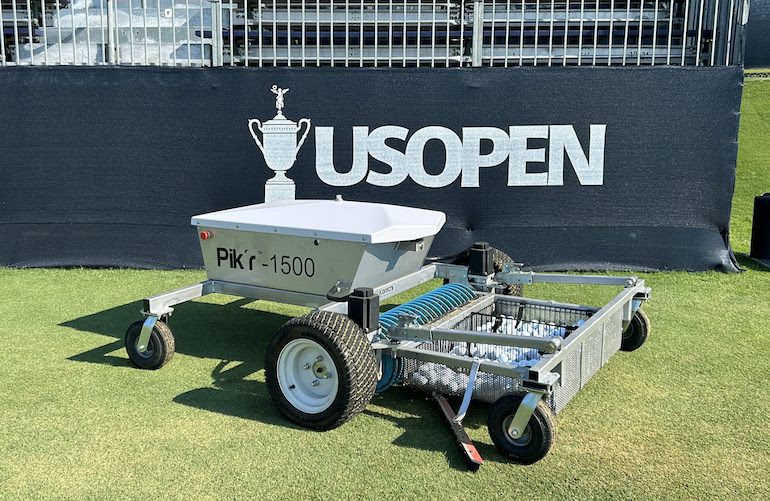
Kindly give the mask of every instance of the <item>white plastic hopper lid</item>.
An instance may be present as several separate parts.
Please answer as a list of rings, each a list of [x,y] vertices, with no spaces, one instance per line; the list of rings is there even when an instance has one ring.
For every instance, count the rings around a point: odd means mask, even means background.
[[[441,229],[447,219],[444,212],[385,204],[348,201],[338,200],[294,200],[252,205],[203,214],[192,217],[191,223],[196,226],[316,238],[373,243],[396,242],[414,240],[434,235]]]

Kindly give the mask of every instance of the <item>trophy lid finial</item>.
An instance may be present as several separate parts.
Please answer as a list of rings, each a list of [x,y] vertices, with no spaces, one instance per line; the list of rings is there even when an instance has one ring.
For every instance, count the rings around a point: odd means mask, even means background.
[[[277,116],[283,116],[282,110],[285,105],[284,95],[291,89],[288,88],[284,89],[279,87],[275,84],[273,84],[270,91],[276,94],[276,102]]]

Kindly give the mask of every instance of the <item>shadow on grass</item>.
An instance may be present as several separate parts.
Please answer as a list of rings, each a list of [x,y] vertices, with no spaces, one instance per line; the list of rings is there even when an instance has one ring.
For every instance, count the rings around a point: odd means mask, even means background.
[[[212,371],[213,385],[188,391],[173,398],[176,403],[221,414],[293,428],[298,428],[284,419],[272,402],[264,383],[248,378],[253,374],[263,369],[267,346],[272,336],[290,317],[242,307],[253,300],[240,299],[224,305],[195,302],[184,303],[177,306],[168,324],[174,334],[176,353],[202,358],[222,360]],[[140,312],[143,302],[137,301],[62,323],[61,326],[117,339],[98,347],[72,356],[68,360],[121,367],[134,367],[125,354],[123,337],[129,325],[143,318]],[[167,370],[173,366],[173,359],[168,366],[160,370]]]
[[[268,343],[274,332],[291,317],[242,307],[252,301],[244,298],[225,305],[191,302],[178,305],[168,323],[175,335],[176,352],[196,357],[221,360],[212,372],[213,385],[191,390],[174,397],[175,403],[211,412],[288,428],[301,429],[287,420],[272,402],[265,384],[250,377],[264,368],[264,360]],[[373,403],[363,413],[395,423],[404,433],[393,442],[396,446],[414,449],[444,452],[451,468],[465,472],[469,469],[451,431],[437,405],[428,394],[401,387],[397,387],[374,397]],[[68,360],[122,367],[134,367],[125,355],[123,336],[129,325],[140,319],[141,300],[65,322],[59,325],[115,339],[99,347],[71,356]],[[465,428],[472,429],[486,426],[486,405],[474,403],[464,421]],[[391,409],[407,416],[398,418],[375,411],[376,405]],[[499,456],[493,447],[476,444],[482,455]],[[460,402],[452,402],[456,409]]]
[[[750,270],[754,271],[765,272],[770,272],[770,266],[766,266],[750,257],[746,254],[741,253],[737,253],[736,256],[739,264],[741,268]]]
[[[376,395],[363,414],[393,423],[404,432],[392,442],[396,446],[419,450],[444,452],[450,467],[459,471],[469,471],[468,466],[439,408],[428,394],[403,387],[396,387],[382,394]],[[248,379],[253,373],[263,369],[263,363],[237,363],[221,361],[212,373],[213,387],[200,388],[183,393],[174,398],[174,402],[188,406],[230,416],[298,430],[305,430],[287,420],[273,403],[264,383]],[[475,403],[463,422],[467,429],[486,428],[487,405]],[[476,444],[482,454],[501,459],[494,447]],[[406,416],[398,417],[376,411],[377,405],[395,411]],[[324,433],[307,430],[312,433]]]
[[[189,302],[176,306],[168,324],[175,336],[175,352],[196,357],[248,362],[258,360],[261,367],[267,345],[274,332],[291,317],[242,307],[253,300],[241,299],[224,305],[195,302]],[[118,366],[132,366],[127,356],[117,356],[109,354],[124,347],[123,338],[128,327],[134,322],[143,318],[140,314],[142,303],[137,301],[65,322],[59,325],[116,339],[100,347],[69,357],[69,360]]]
[[[212,372],[213,386],[195,389],[181,394],[173,399],[175,403],[211,412],[293,429],[301,429],[282,416],[270,398],[266,385],[262,382],[247,378],[251,375],[263,369],[263,362],[261,358],[258,362],[250,362],[236,363],[229,361],[221,361]]]
[[[401,435],[393,441],[394,445],[411,449],[445,452],[449,467],[459,471],[469,471],[469,466],[454,435],[437,403],[428,393],[405,387],[395,387],[383,393],[375,396],[372,402],[376,405],[398,412],[403,418],[379,412],[371,404],[363,413],[391,422],[404,431]],[[480,428],[486,429],[486,418],[488,406],[482,403],[473,402],[463,422],[463,426],[468,430],[474,430]],[[477,448],[486,461],[486,455],[501,459],[494,447],[476,443]],[[451,399],[450,402],[454,409],[459,408],[460,399]]]

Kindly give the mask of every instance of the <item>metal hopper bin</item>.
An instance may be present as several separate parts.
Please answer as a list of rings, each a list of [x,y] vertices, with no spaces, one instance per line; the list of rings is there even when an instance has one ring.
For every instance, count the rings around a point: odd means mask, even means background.
[[[484,463],[461,426],[472,399],[491,403],[487,425],[493,442],[505,457],[525,465],[541,459],[552,449],[556,427],[555,416],[617,350],[631,351],[642,345],[650,331],[649,319],[639,308],[651,291],[638,278],[528,273],[504,254],[481,242],[449,259],[427,259],[432,241],[446,220],[442,212],[381,204],[337,200],[297,200],[254,205],[194,216],[191,222],[197,229],[208,280],[145,299],[142,312],[146,318],[129,326],[124,339],[130,360],[140,368],[158,369],[172,359],[175,343],[167,321],[175,305],[214,292],[312,307],[311,313],[291,319],[275,333],[268,347],[265,363],[266,383],[273,402],[291,422],[322,431],[342,425],[364,409],[374,395],[400,383],[433,393],[472,468]],[[620,286],[620,293],[600,308],[521,298],[521,286],[542,282]],[[381,313],[380,301],[436,278],[443,278],[445,285]],[[446,397],[463,399],[455,413]]]

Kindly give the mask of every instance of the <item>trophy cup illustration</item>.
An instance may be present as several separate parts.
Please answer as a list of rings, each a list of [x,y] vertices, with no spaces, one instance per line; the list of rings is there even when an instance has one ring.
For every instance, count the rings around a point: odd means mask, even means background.
[[[287,177],[286,173],[295,163],[297,153],[302,146],[310,130],[310,119],[303,118],[296,122],[290,120],[285,117],[282,110],[285,104],[284,96],[289,90],[272,85],[271,90],[276,96],[276,104],[277,113],[275,117],[263,123],[257,119],[249,119],[248,126],[253,138],[263,155],[267,166],[275,172],[275,176],[267,181],[265,187],[265,203],[283,200],[295,200],[295,182]],[[301,131],[303,122],[307,125],[298,143],[296,134]],[[254,123],[262,134],[261,142],[253,127]]]

